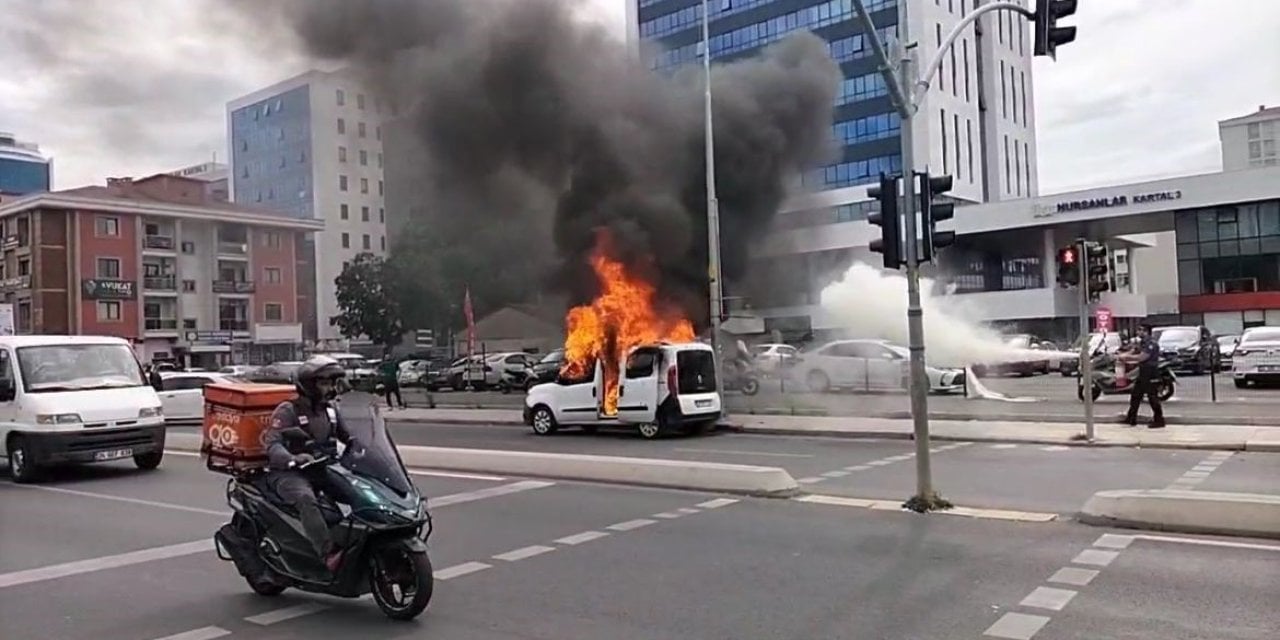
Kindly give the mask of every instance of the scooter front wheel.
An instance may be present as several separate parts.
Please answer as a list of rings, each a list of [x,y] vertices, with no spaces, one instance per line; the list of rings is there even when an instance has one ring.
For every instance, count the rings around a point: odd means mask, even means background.
[[[1163,380],[1158,383],[1157,394],[1158,398],[1162,401],[1167,401],[1175,394],[1175,386],[1173,382],[1167,380]]]
[[[1102,388],[1096,384],[1091,386],[1091,392],[1092,400],[1098,400],[1102,394]],[[1084,399],[1084,385],[1078,385],[1078,397],[1082,402]]]
[[[754,378],[749,378],[742,383],[741,390],[744,395],[753,396],[759,392],[760,385],[758,380]]]
[[[434,582],[432,566],[426,551],[415,551],[402,544],[396,544],[379,550],[372,554],[370,562],[370,589],[376,604],[388,618],[399,620],[411,620],[423,612],[428,605],[433,593]]]

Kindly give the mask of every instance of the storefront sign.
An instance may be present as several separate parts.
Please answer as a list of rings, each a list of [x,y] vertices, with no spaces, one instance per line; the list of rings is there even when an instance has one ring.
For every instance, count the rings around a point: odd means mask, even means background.
[[[81,282],[83,298],[94,300],[131,300],[136,298],[136,282],[127,280],[112,280],[86,279]]]
[[[1112,314],[1110,309],[1106,307],[1100,307],[1095,310],[1095,321],[1096,325],[1095,330],[1103,333],[1112,331]]]
[[[1178,200],[1182,198],[1182,192],[1177,190],[1139,194],[1131,196],[1125,195],[1060,202],[1056,204],[1056,212],[1058,213],[1127,206],[1131,204],[1143,204],[1155,202]]]
[[[224,344],[232,342],[233,338],[233,331],[209,330],[203,331],[190,331],[186,332],[186,341],[192,343],[219,344]]]

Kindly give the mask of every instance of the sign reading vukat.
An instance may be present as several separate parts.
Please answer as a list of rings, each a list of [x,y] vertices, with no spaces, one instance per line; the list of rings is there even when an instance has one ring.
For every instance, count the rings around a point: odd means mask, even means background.
[[[1110,309],[1105,307],[1100,307],[1095,310],[1095,316],[1096,330],[1099,332],[1108,332],[1112,331],[1112,313]]]

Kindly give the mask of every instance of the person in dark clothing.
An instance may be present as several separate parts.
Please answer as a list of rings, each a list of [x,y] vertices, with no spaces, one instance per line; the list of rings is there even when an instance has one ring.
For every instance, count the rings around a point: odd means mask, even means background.
[[[162,378],[157,365],[153,363],[149,366],[148,375],[148,382],[155,390],[160,391],[162,390]]]
[[[395,409],[396,403],[392,401],[393,396],[398,403],[400,408],[405,408],[406,406],[402,397],[398,377],[398,362],[394,359],[389,358],[380,365],[380,374],[383,391],[388,409]]]
[[[1137,378],[1132,386],[1128,411],[1124,421],[1131,426],[1136,426],[1137,416],[1142,397],[1146,396],[1153,415],[1149,428],[1165,428],[1165,423],[1157,388],[1160,354],[1159,344],[1152,336],[1151,325],[1143,324],[1139,328],[1136,344],[1135,354],[1125,357],[1127,363],[1138,366]]]
[[[359,447],[346,428],[333,401],[337,394],[337,383],[345,374],[345,370],[337,360],[324,356],[315,356],[300,366],[295,375],[295,383],[299,396],[294,400],[283,402],[273,412],[265,439],[269,466],[267,481],[275,492],[288,504],[297,510],[306,535],[329,570],[334,572],[341,561],[341,552],[335,549],[330,531],[319,509],[315,488],[309,476],[295,467],[315,460],[311,450],[327,450],[336,455],[335,440],[349,447]],[[309,440],[287,437],[286,430],[298,427],[309,436]]]

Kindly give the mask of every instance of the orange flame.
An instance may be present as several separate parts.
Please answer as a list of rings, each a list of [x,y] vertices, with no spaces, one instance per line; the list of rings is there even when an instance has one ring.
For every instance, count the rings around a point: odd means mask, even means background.
[[[607,232],[600,230],[589,262],[598,280],[600,293],[591,303],[570,309],[566,317],[565,364],[560,372],[566,377],[578,380],[591,374],[596,362],[602,363],[603,387],[602,409],[605,415],[616,415],[619,391],[619,375],[621,364],[630,350],[639,345],[664,341],[692,341],[695,336],[692,323],[679,312],[670,307],[660,310],[655,307],[655,287],[634,273],[630,273],[622,263],[612,258],[612,244]]]

